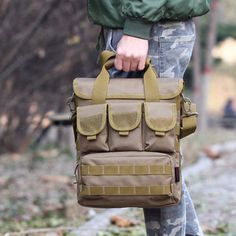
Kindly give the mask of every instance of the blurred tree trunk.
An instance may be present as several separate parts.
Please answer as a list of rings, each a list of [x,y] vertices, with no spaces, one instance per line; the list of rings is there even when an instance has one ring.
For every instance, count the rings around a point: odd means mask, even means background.
[[[200,20],[199,18],[195,18],[196,33],[196,37],[195,44],[193,52],[193,86],[194,100],[197,104],[199,107],[200,100],[199,102],[200,95],[201,71],[201,55],[200,36]]]
[[[207,105],[209,88],[209,84],[211,77],[213,63],[212,50],[216,42],[217,25],[218,19],[218,0],[213,0],[211,4],[211,10],[209,18],[209,26],[207,38],[207,45],[205,53],[205,59],[202,76],[201,83],[201,88],[199,110],[199,131],[203,136],[206,129],[207,131],[208,126],[208,122]]]
[[[72,93],[72,79],[78,76],[85,77],[91,77],[97,74],[98,68],[96,61],[96,51],[95,47],[99,28],[93,26],[88,22],[87,15],[87,1],[73,0],[26,0],[22,1],[14,0],[0,0],[0,86],[1,90],[0,99],[0,152],[17,152],[24,147],[28,147],[34,136],[42,127],[44,115],[49,112],[63,112],[67,111],[66,100]]]

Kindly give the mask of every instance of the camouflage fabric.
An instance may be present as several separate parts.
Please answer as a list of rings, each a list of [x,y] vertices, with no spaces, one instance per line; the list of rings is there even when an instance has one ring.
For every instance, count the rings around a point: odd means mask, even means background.
[[[157,23],[153,25],[149,42],[149,55],[152,59],[152,63],[161,77],[182,78],[185,71],[189,63],[192,53],[195,37],[195,27],[192,19],[185,22],[179,22]],[[203,235],[192,201],[185,184],[183,184],[183,195],[181,203],[179,205],[170,207],[153,209],[144,209],[144,212],[147,236],[183,236],[188,235],[199,236]],[[116,51],[117,44],[122,36],[122,30],[108,30],[105,35],[106,41],[106,49]],[[142,76],[142,72],[132,72],[128,73],[111,69],[110,73],[112,77],[135,77]]]

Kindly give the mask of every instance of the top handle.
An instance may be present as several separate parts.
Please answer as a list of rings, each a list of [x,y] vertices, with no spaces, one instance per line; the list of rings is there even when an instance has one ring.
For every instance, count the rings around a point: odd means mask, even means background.
[[[114,59],[116,55],[113,51],[105,50],[101,52],[99,60],[102,67],[108,60],[113,59]]]
[[[113,67],[114,67],[114,59],[115,55],[113,52],[109,53],[109,51],[105,51],[105,54],[103,53],[100,60],[103,65],[100,73],[95,81],[92,93],[92,103],[95,104],[102,104],[106,102],[108,88],[110,77],[108,70],[109,69]],[[159,81],[155,71],[152,66],[149,59],[146,62],[146,67],[143,79],[144,81],[144,90],[145,100],[148,102],[156,102],[160,101],[159,85]]]

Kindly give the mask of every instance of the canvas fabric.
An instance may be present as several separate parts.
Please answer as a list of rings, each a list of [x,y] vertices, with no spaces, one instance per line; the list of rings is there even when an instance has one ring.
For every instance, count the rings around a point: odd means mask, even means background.
[[[181,198],[181,166],[179,148],[179,141],[181,134],[180,128],[182,99],[183,81],[161,78],[157,80],[156,75],[150,65],[143,78],[118,78],[109,80],[100,88],[99,78],[103,82],[110,73],[103,74],[105,66],[97,79],[91,78],[78,78],[74,80],[75,104],[76,110],[73,119],[78,156],[77,168],[75,174],[77,178],[78,192],[78,201],[81,205],[93,207],[159,207],[177,204]],[[103,102],[101,94],[107,89]],[[155,88],[154,92],[150,92]]]
[[[75,172],[78,188],[78,201],[82,206],[99,207],[160,207],[173,205],[179,203],[182,195],[181,166],[179,145],[180,139],[194,131],[196,127],[196,114],[193,106],[187,103],[182,94],[183,88],[183,79],[158,78],[151,64],[147,61],[146,68],[143,78],[122,78],[110,79],[109,68],[113,66],[113,61],[107,57],[100,73],[97,78],[76,78],[73,82],[75,109],[72,121],[75,133],[75,138],[78,154],[77,166]],[[183,120],[191,120],[192,127],[183,127]],[[103,59],[111,53],[107,52],[103,54]],[[185,102],[189,107],[186,113]]]

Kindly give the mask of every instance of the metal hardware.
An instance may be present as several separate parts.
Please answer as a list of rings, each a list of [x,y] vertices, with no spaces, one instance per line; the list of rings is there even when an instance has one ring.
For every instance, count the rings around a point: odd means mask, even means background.
[[[78,168],[80,167],[80,163],[77,163],[77,164],[74,170],[74,176],[76,181],[74,181],[74,184],[80,184],[81,183],[81,179],[79,177],[77,173]]]
[[[184,102],[182,103],[182,107],[183,113],[182,117],[191,116],[195,115],[198,116],[198,112],[193,112],[191,108],[192,103],[191,100],[183,95],[182,96]],[[187,105],[187,109],[186,107],[185,105]]]
[[[74,96],[75,97],[74,93],[73,92],[72,96],[67,99],[67,104],[71,112],[72,113],[76,112],[75,111]]]

